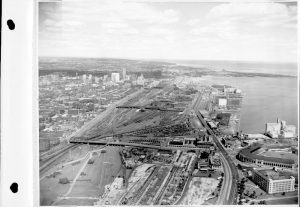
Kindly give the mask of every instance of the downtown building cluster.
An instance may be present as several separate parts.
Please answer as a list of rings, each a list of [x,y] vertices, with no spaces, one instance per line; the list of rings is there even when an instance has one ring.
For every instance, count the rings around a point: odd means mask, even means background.
[[[135,74],[129,75],[126,74],[126,69],[123,69],[121,79],[120,77],[120,73],[113,73],[100,76],[89,74],[85,74],[73,76],[63,73],[52,73],[39,77],[39,125],[40,151],[46,151],[58,145],[61,146],[66,144],[71,136],[86,123],[95,118],[97,114],[101,113],[103,111],[111,104],[134,92],[140,87],[145,86],[152,87],[156,85],[156,81],[149,79],[144,79],[143,74],[139,75]]]

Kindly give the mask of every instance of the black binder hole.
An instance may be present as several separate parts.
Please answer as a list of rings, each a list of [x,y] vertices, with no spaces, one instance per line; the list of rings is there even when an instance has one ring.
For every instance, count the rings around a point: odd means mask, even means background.
[[[10,188],[13,193],[17,193],[18,191],[18,184],[14,182],[14,183],[11,184]]]
[[[7,19],[7,24],[10,30],[14,30],[15,28],[15,22],[14,24],[13,20],[9,19],[8,21]]]

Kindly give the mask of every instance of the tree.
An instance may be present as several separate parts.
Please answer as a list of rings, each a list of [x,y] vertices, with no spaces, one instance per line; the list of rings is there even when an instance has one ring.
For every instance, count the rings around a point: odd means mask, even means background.
[[[282,196],[285,196],[285,192],[282,192]]]
[[[240,169],[242,168],[240,164],[237,164],[237,168]]]
[[[250,193],[248,189],[245,194],[245,195],[249,196],[249,192]]]
[[[266,202],[267,201],[263,200],[258,203],[259,204],[266,204]]]

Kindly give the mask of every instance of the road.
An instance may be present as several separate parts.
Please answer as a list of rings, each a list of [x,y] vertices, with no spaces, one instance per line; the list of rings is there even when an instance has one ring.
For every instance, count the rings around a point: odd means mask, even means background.
[[[221,152],[221,156],[224,168],[225,179],[219,197],[222,197],[218,200],[220,204],[226,204],[230,205],[232,204],[236,204],[237,186],[238,177],[238,173],[235,165],[219,141],[214,133],[208,126],[206,122],[203,118],[201,114],[197,111],[196,114],[200,121],[207,130],[210,135],[212,136],[217,147],[220,151]]]
[[[104,147],[103,148],[91,151],[90,151],[83,157],[65,164],[71,164],[75,162],[81,161],[85,159],[85,161],[81,168],[80,169],[77,173],[75,177],[71,183],[69,188],[67,192],[62,196],[58,197],[57,200],[51,205],[55,205],[58,202],[63,199],[67,199],[69,194],[71,193],[73,189],[76,182],[85,168],[88,162],[92,157],[92,153],[95,152],[101,152]]]
[[[237,189],[238,173],[235,165],[217,138],[215,134],[207,124],[203,117],[198,110],[198,107],[197,107],[200,103],[201,98],[200,93],[197,98],[197,100],[194,106],[194,110],[198,118],[202,125],[206,128],[208,133],[212,136],[214,142],[221,153],[221,157],[224,169],[224,172],[225,178],[223,182],[220,194],[218,199],[217,204],[221,205],[222,204],[233,205],[237,203]]]
[[[273,197],[261,199],[254,199],[250,201],[253,201],[257,202],[262,201],[270,201],[281,200],[294,198],[298,198],[298,195],[293,195],[291,196],[287,196],[277,197]]]

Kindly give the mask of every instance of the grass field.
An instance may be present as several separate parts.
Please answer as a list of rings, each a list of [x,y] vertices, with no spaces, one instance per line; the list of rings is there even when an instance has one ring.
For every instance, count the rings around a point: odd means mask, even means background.
[[[290,153],[292,152],[274,151],[266,151],[260,154],[260,155],[269,157],[273,157],[287,159],[291,159],[296,161],[298,160],[298,156],[295,154]]]

